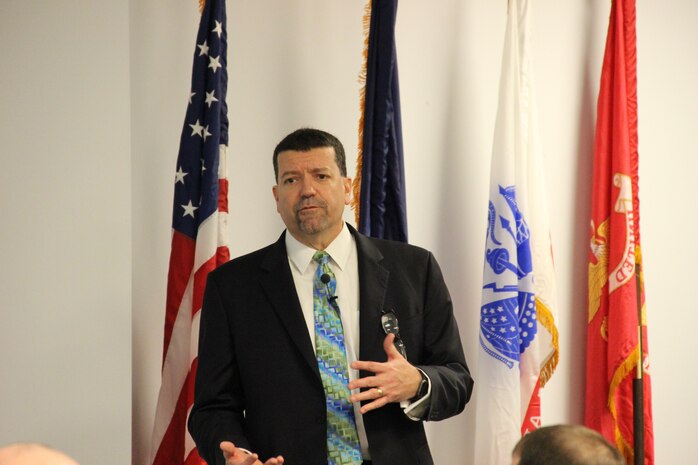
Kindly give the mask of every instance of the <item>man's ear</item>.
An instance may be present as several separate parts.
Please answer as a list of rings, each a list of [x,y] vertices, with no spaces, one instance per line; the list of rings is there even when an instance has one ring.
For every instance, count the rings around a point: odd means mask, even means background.
[[[343,181],[344,182],[345,194],[345,205],[349,205],[351,203],[352,199],[352,182],[351,178],[346,177]]]

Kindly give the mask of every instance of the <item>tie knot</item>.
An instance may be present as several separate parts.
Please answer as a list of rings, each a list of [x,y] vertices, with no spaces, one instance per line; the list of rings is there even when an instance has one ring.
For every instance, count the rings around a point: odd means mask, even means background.
[[[329,254],[325,251],[317,251],[313,256],[313,260],[318,263],[318,264],[323,265],[327,264],[329,261]]]

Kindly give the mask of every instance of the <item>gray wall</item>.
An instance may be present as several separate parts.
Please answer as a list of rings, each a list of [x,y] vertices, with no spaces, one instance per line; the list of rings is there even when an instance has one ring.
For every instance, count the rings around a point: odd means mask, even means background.
[[[127,1],[4,1],[0,4],[0,216],[0,445],[17,441],[39,441],[64,450],[84,464],[122,465],[130,461],[131,435],[131,183],[129,81],[129,29]]]

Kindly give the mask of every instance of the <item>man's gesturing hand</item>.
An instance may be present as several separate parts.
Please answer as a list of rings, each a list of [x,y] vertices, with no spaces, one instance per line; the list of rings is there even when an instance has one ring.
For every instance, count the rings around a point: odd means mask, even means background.
[[[384,340],[383,345],[384,350],[387,355],[387,361],[383,363],[364,361],[356,361],[351,364],[352,368],[371,372],[375,375],[351,381],[348,386],[350,390],[358,388],[370,388],[350,397],[351,403],[373,399],[373,401],[362,406],[360,412],[364,414],[371,410],[382,407],[390,402],[398,402],[410,399],[416,394],[421,380],[421,376],[418,369],[411,365],[399,352],[394,345],[394,334],[388,334]]]
[[[264,464],[258,459],[258,455],[254,453],[249,453],[242,449],[238,448],[231,442],[223,441],[219,446],[226,460],[226,465],[282,465],[284,461],[283,456],[278,456],[267,460]]]

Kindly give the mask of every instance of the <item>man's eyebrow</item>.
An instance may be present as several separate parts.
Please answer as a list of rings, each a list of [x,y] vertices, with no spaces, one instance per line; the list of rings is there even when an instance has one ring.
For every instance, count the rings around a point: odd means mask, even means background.
[[[298,170],[287,170],[285,171],[280,172],[279,176],[281,177],[286,176],[292,174],[297,174],[301,172]]]

